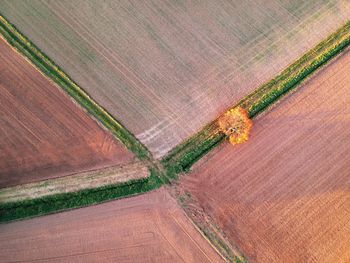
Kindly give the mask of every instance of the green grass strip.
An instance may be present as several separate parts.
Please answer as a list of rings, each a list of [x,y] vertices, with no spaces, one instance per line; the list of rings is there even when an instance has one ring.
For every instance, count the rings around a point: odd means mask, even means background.
[[[279,100],[283,96],[294,89],[326,63],[346,48],[350,43],[350,21],[334,33],[306,53],[299,59],[283,71],[280,75],[257,88],[254,92],[244,98],[237,104],[233,107],[240,106],[247,110],[251,118],[255,117]],[[186,141],[175,148],[165,157],[162,159],[162,163],[167,169],[169,177],[176,178],[177,173],[188,171],[194,163],[213,148],[219,144],[225,139],[225,135],[220,132],[217,124],[217,120],[215,120],[206,126],[199,132]]]
[[[175,148],[170,154],[163,158],[162,163],[166,170],[169,179],[177,179],[177,174],[183,172],[187,172],[191,167],[194,163],[207,153],[213,148],[222,142],[225,137],[224,133],[220,133],[215,121],[205,127],[197,134]]]
[[[44,215],[70,209],[92,205],[111,200],[146,192],[160,187],[163,183],[155,170],[151,170],[151,175],[147,178],[138,179],[115,185],[110,185],[92,189],[86,189],[74,192],[58,194],[47,196],[40,198],[10,203],[0,204],[0,222],[4,223],[5,222]]]
[[[44,74],[56,83],[73,98],[93,116],[97,119],[107,128],[131,151],[141,160],[150,159],[151,155],[147,148],[137,140],[135,136],[131,133],[119,122],[115,119],[104,109],[98,104],[80,87],[50,59],[37,47],[14,27],[4,16],[0,14],[0,34],[16,49],[27,58]]]

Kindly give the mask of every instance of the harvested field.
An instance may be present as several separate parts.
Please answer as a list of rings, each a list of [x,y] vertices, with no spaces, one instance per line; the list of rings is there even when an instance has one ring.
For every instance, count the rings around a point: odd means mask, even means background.
[[[299,91],[281,102],[280,105],[267,114],[256,120],[249,143],[233,146],[226,142],[198,163],[190,175],[182,178],[180,186],[184,190],[190,192],[193,198],[225,233],[233,244],[237,245],[250,262],[350,262],[350,149],[350,95],[349,91],[350,75],[350,53],[346,52],[323,69],[306,83]]]
[[[0,225],[0,257],[3,262],[35,261],[56,262],[223,262],[221,258],[203,237],[197,231],[175,202],[165,190],[161,189],[144,195],[62,213],[24,221]]]
[[[277,0],[265,1],[263,5],[256,1],[201,1],[194,3],[190,1],[183,3],[175,1],[104,1],[42,1],[0,0],[2,14],[6,17],[51,58],[100,104],[118,119],[146,145],[157,158],[165,155],[169,150],[201,128],[225,110],[264,82],[270,79],[312,47],[347,21],[350,14],[350,3],[345,0],[315,0],[311,1]]]
[[[1,37],[0,40],[0,155],[0,188],[58,177],[84,171],[129,163],[134,160],[134,155],[128,151],[123,145],[114,139],[110,133],[104,130],[54,84],[46,78],[21,56],[12,49]]]

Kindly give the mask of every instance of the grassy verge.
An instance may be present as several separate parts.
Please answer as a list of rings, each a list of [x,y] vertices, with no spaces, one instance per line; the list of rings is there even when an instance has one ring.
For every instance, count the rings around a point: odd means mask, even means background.
[[[204,127],[201,131],[182,144],[175,148],[170,154],[163,158],[162,163],[166,170],[169,179],[176,179],[178,173],[183,172],[187,172],[191,167],[194,163],[207,153],[213,148],[222,142],[225,137],[224,133],[220,133],[219,128],[215,121]]]
[[[151,175],[147,178],[138,179],[119,184],[104,186],[97,188],[80,190],[80,191],[47,196],[40,198],[4,204],[0,204],[0,222],[4,222],[43,215],[70,209],[96,204],[107,201],[146,192],[160,187],[163,183],[156,171],[151,169]]]
[[[141,160],[151,158],[151,155],[146,147],[139,142],[134,135],[129,132],[121,123],[116,120],[104,109],[99,105],[80,87],[51,60],[44,53],[22,34],[5,18],[0,13],[0,34],[16,49],[26,57],[44,74],[55,82],[72,97],[93,116],[103,124],[107,128],[130,150]]]
[[[306,53],[299,59],[283,71],[280,75],[257,88],[254,92],[247,96],[233,107],[240,106],[247,110],[251,118],[255,117],[265,110],[282,97],[295,88],[314,73],[327,62],[346,48],[350,43],[350,21],[334,33]],[[213,148],[224,140],[225,136],[218,130],[217,119],[206,126],[198,133],[183,143],[172,150],[167,156],[162,159],[162,163],[167,169],[169,177],[175,178],[177,173],[188,171],[193,164],[199,159]]]
[[[75,192],[86,189],[96,188],[109,185],[115,185],[125,183],[134,180],[145,179],[150,176],[150,169],[142,162],[134,162],[120,166],[116,166],[78,173],[67,176],[49,179],[41,181],[12,186],[4,188],[0,188],[0,204],[14,202],[18,202],[23,200],[41,198],[45,196],[64,193]]]

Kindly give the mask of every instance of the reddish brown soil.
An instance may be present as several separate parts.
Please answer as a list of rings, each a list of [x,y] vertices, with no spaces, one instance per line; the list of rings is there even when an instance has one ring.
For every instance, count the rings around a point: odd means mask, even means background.
[[[0,225],[0,257],[2,262],[36,261],[55,262],[219,262],[224,261],[194,227],[175,202],[165,190],[162,189],[139,196],[66,212],[23,221]]]
[[[188,177],[182,177],[182,185],[223,230],[232,242],[238,245],[251,262],[350,262],[350,105],[350,52],[340,57],[316,75],[296,93],[285,100],[269,113],[257,120],[250,139],[246,144],[234,146],[225,143],[199,163]]]
[[[65,94],[39,72],[0,38],[0,167],[0,187],[10,186],[62,176],[78,172],[129,162],[133,159],[133,154],[129,152],[107,132],[103,129],[81,109]]]

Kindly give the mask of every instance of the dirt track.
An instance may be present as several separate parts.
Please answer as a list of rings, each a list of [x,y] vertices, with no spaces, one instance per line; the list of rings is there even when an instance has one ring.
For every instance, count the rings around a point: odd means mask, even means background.
[[[158,0],[138,1],[62,0],[58,1],[38,0],[25,1],[21,0],[0,0],[1,12],[98,102],[127,127],[158,158],[163,156],[172,148],[196,132],[261,84],[272,78],[308,50],[344,24],[350,17],[350,4],[348,0],[269,0],[265,1],[241,0],[162,1]]]
[[[249,142],[242,145],[235,146],[225,143],[197,164],[189,176],[182,177],[182,187],[189,191],[204,209],[224,231],[232,242],[238,245],[251,262],[350,262],[350,106],[350,54],[349,51],[320,72],[296,93],[289,97],[269,113],[257,120]]]
[[[131,162],[134,157],[127,149],[113,138],[109,133],[105,131],[57,87],[42,75],[31,65],[7,45],[4,40],[0,37],[0,165],[0,187],[4,187],[58,177],[78,172]]]
[[[221,258],[193,226],[176,203],[165,190],[163,189],[139,196],[110,202],[103,204],[33,219],[29,220],[0,225],[0,257],[2,262],[34,261],[55,262],[222,262]]]

